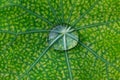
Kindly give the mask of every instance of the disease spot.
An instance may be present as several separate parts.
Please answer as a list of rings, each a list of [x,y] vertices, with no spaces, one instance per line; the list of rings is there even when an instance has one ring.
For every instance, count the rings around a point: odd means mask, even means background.
[[[57,36],[62,35],[62,37],[57,40],[53,45],[53,48],[56,50],[68,50],[76,46],[78,42],[78,33],[74,31],[74,29],[69,26],[65,25],[58,25],[50,31],[49,38],[49,45]]]

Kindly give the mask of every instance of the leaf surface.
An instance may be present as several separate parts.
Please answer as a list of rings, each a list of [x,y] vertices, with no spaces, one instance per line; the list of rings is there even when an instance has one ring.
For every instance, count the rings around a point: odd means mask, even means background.
[[[13,0],[1,0],[0,3],[0,79],[3,80],[19,80],[17,79],[24,80],[64,80],[120,80],[120,0]],[[57,38],[50,45],[48,39],[50,30],[59,24],[68,24],[78,32],[79,36],[79,42],[73,35],[67,35],[71,38],[78,41],[78,45],[74,48],[70,50],[66,51],[62,51],[54,50],[53,46]],[[66,42],[67,39],[65,35],[63,38],[64,42],[64,48],[68,48]]]

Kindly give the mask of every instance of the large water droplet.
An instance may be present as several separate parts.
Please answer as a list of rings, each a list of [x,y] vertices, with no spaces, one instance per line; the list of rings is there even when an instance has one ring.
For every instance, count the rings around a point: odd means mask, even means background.
[[[54,43],[53,48],[57,50],[68,50],[76,46],[78,42],[78,33],[73,30],[75,29],[73,29],[69,26],[63,25],[59,25],[57,26],[50,31],[49,38],[49,43],[50,43],[59,35],[63,34],[63,36]],[[65,46],[64,41],[64,37],[63,39],[64,35],[66,36],[65,40],[66,38],[66,48],[63,46]],[[68,34],[74,37],[76,39],[74,39],[71,37],[67,35]]]

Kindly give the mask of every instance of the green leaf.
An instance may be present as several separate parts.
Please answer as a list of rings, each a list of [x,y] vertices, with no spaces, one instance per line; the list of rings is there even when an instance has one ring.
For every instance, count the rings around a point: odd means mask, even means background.
[[[57,80],[120,80],[120,0],[1,0],[0,3],[0,80]],[[49,34],[53,28],[59,25],[64,25],[64,24],[71,27],[76,34],[77,32],[79,36],[79,40],[72,34],[68,32],[65,34],[67,35],[58,33],[59,35],[52,39],[51,43],[49,43]],[[69,50],[67,48],[71,47],[68,43],[70,39],[75,41],[79,43],[73,48]],[[53,46],[57,44],[55,47],[59,48],[58,44],[60,44],[58,40],[62,40],[62,45],[63,51],[55,50]]]

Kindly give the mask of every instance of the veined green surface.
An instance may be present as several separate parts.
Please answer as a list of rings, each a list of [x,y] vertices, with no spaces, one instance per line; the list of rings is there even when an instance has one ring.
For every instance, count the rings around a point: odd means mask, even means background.
[[[0,80],[19,80],[17,79],[24,80],[120,80],[120,0],[13,0],[0,0]],[[67,23],[78,31],[80,37],[78,45],[74,48],[68,51],[57,51],[51,48],[57,40],[61,38],[61,36],[59,36],[52,41],[51,44],[48,44],[49,31],[57,24],[62,24]],[[64,48],[66,48],[66,40],[64,40]],[[68,35],[75,40],[77,39],[73,36]]]

